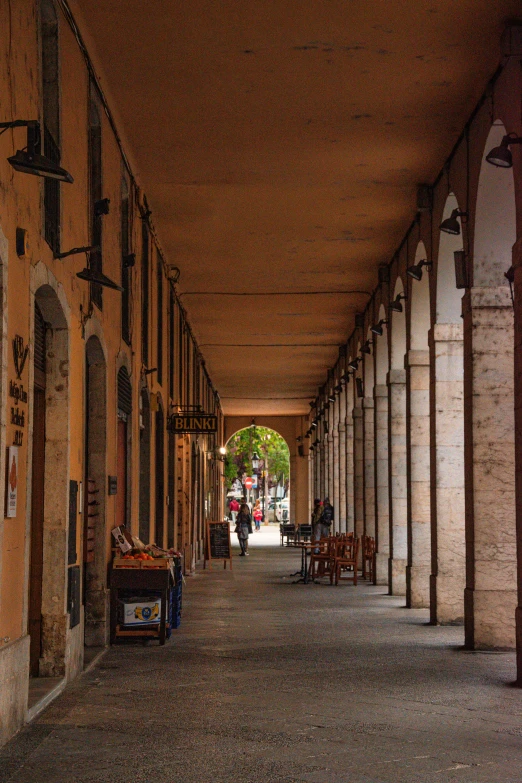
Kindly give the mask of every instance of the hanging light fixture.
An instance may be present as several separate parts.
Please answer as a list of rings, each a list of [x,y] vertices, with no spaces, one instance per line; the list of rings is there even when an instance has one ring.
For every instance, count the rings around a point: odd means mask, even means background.
[[[400,313],[403,311],[403,307],[401,301],[402,300],[406,301],[407,297],[404,293],[399,293],[393,301],[389,304],[389,308],[391,311]]]
[[[361,348],[361,352],[368,355],[371,355],[371,350],[370,346],[372,342],[369,338]]]
[[[406,269],[406,274],[415,280],[419,282],[422,278],[423,271],[423,267],[430,268],[432,267],[432,263],[425,259],[423,259],[416,264],[411,266]]]
[[[88,282],[122,292],[124,289],[119,285],[105,275],[101,271],[96,271],[87,267],[76,274],[77,277]]]
[[[10,128],[27,127],[27,145],[25,149],[17,151],[15,155],[8,158],[8,162],[16,171],[41,177],[54,179],[73,184],[73,178],[69,172],[59,166],[49,158],[41,154],[41,138],[40,125],[38,121],[15,120],[17,121],[0,123],[0,127],[2,133]]]
[[[335,387],[334,391],[337,393],[338,393],[342,392],[342,388],[343,388],[341,383],[340,383]]]
[[[486,161],[494,166],[504,168],[511,168],[513,164],[512,157],[512,153],[509,147],[513,144],[522,144],[522,137],[518,137],[515,133],[511,133],[504,136],[500,145],[501,146],[494,147],[486,156]]]
[[[374,334],[378,336],[382,336],[383,334],[383,325],[388,324],[388,320],[386,319],[381,319],[378,323],[372,326],[370,330]]]
[[[355,371],[356,371],[358,367],[360,361],[360,357],[356,357],[356,358],[349,362],[348,367]]]
[[[461,227],[458,218],[463,218],[468,216],[468,212],[463,212],[458,209],[454,209],[451,214],[451,216],[443,221],[439,226],[440,230],[451,235],[460,235],[461,231]]]
[[[335,403],[335,395],[332,393],[330,393],[328,398],[329,402]]]

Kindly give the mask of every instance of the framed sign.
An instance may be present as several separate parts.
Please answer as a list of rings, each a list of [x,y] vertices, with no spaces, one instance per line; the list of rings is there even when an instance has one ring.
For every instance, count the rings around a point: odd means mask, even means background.
[[[18,481],[18,446],[10,446],[8,449],[7,474],[7,504],[6,517],[13,518],[17,516],[17,503]]]
[[[212,560],[223,560],[225,570],[228,561],[232,570],[232,554],[231,549],[230,526],[228,521],[224,522],[215,522],[207,521],[207,527],[205,565],[208,560],[210,571]]]
[[[211,414],[178,412],[169,415],[167,422],[167,430],[174,434],[202,434],[217,433],[218,427],[217,416]]]

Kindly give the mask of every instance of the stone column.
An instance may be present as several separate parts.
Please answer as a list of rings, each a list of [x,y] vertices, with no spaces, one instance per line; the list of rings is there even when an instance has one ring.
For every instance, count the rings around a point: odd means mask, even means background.
[[[430,403],[431,483],[434,490],[431,494],[431,552],[432,570],[430,580],[430,615],[432,623],[449,624],[462,624],[464,615],[465,560],[464,485],[463,339],[463,327],[461,323],[435,324],[429,335],[430,350],[432,358],[431,364]]]
[[[344,414],[344,403],[341,406],[341,417],[338,428],[339,432],[339,499],[338,503],[339,507],[339,528],[340,532],[346,532],[347,528],[346,526],[347,518],[347,495],[346,450],[346,424]]]
[[[373,537],[375,536],[375,439],[374,404],[374,397],[365,397],[362,402],[364,415],[363,420],[364,436],[364,530],[366,535]]]
[[[376,539],[376,584],[388,584],[389,572],[390,540],[389,501],[389,472],[388,455],[389,451],[388,410],[388,387],[384,385],[376,385],[374,389],[375,417],[375,471],[376,505],[375,535]]]
[[[515,272],[515,299],[514,322],[515,337],[514,341],[515,353],[514,381],[515,387],[515,431],[516,507],[518,578],[518,603],[516,611],[517,680],[518,685],[522,687],[522,310],[521,306],[522,298],[522,240],[518,240],[513,248],[513,264]]]
[[[332,471],[333,475],[333,496],[330,501],[333,503],[335,516],[334,519],[334,531],[337,532],[340,530],[340,514],[340,483],[339,464],[340,462],[339,455],[339,397],[340,396],[336,395],[336,400],[334,404],[333,427],[333,449],[332,453],[333,467]]]
[[[473,288],[465,294],[463,301],[464,327],[464,402],[466,545],[465,638],[466,647],[479,649],[515,647],[516,571],[514,412],[514,380],[513,311],[509,288],[504,286],[497,288]]]
[[[389,590],[391,595],[406,595],[407,535],[407,483],[406,460],[406,370],[390,370],[388,374],[389,400],[389,473],[390,547],[389,570]]]
[[[326,493],[333,505],[334,500],[334,433],[333,416],[330,416],[329,424],[329,428],[327,440],[328,458],[328,479]]]
[[[327,480],[326,471],[327,467],[326,462],[326,454],[325,437],[322,431],[322,425],[321,430],[319,437],[320,441],[319,445],[320,455],[320,475],[319,496],[322,500],[325,496],[326,492],[326,484]]]
[[[355,529],[355,484],[354,451],[354,426],[353,409],[350,409],[345,421],[346,427],[346,528],[347,532],[353,532]]]
[[[407,411],[408,431],[407,448],[408,500],[408,563],[406,573],[406,606],[415,608],[429,607],[431,562],[430,495],[430,407],[429,394],[430,378],[429,351],[413,350],[407,353]]]
[[[363,434],[363,411],[362,407],[354,407],[353,411],[354,431],[354,530],[357,537],[363,535],[364,531],[364,461]]]

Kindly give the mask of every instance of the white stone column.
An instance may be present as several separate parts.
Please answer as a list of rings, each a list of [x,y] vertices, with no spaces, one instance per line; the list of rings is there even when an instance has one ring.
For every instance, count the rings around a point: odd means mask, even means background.
[[[345,422],[346,426],[346,528],[347,532],[353,532],[355,529],[355,484],[354,451],[354,429],[353,408],[347,408],[347,414]]]
[[[334,529],[336,533],[340,530],[340,474],[339,470],[340,466],[340,458],[339,449],[340,445],[339,436],[339,408],[340,400],[339,395],[336,395],[336,400],[334,404],[333,427],[333,451],[332,455],[333,461],[333,496],[330,501],[333,503],[335,516],[334,519]]]
[[[464,402],[466,541],[465,639],[467,647],[481,649],[515,647],[515,612],[517,604],[515,471],[514,432],[514,372],[513,309],[508,286],[496,288],[472,288],[463,298],[464,330]]]
[[[327,438],[328,462],[328,472],[327,495],[333,505],[334,499],[334,432],[333,415],[330,415],[329,420],[329,429]]]
[[[408,500],[408,563],[406,573],[406,606],[414,608],[429,607],[430,595],[431,554],[430,499],[431,478],[430,473],[430,409],[429,392],[430,378],[429,351],[413,350],[408,352],[406,359],[407,369],[407,410],[408,432],[407,446]]]
[[[355,406],[353,410],[354,432],[354,530],[357,537],[364,535],[364,444],[363,421],[363,411],[362,407]]]
[[[375,439],[374,404],[374,397],[366,397],[363,399],[364,459],[364,534],[373,537],[375,536]]]
[[[431,358],[430,402],[431,458],[430,468],[433,491],[431,495],[431,551],[432,569],[430,581],[430,614],[432,623],[449,624],[463,623],[464,614],[465,556],[464,464],[463,360],[463,327],[461,323],[435,324],[429,335]]]
[[[387,385],[375,385],[374,390],[374,397],[375,407],[374,411],[375,425],[375,476],[376,498],[376,518],[375,522],[376,542],[376,584],[388,585],[389,573],[390,538],[389,501],[389,466],[388,462],[389,442],[388,389]]]
[[[346,532],[347,528],[346,524],[347,520],[347,477],[346,454],[346,435],[345,406],[345,390],[341,393],[340,418],[338,427],[339,433],[339,499],[338,503],[339,509],[339,528],[340,532]]]
[[[390,531],[389,588],[391,595],[406,595],[407,535],[407,481],[406,458],[406,370],[390,370],[388,374],[389,400],[389,459]]]

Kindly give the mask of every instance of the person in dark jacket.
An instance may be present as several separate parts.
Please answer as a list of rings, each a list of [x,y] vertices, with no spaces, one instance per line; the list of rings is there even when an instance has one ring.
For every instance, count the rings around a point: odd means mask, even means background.
[[[239,543],[241,549],[240,556],[248,556],[248,538],[250,533],[252,533],[252,524],[249,509],[246,503],[243,503],[237,516],[235,532],[237,533]]]
[[[324,505],[321,516],[320,520],[322,527],[322,535],[326,537],[326,536],[330,535],[331,529],[332,524],[334,520],[334,507],[330,502],[329,498],[325,498]]]

